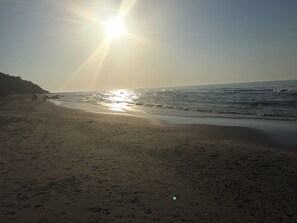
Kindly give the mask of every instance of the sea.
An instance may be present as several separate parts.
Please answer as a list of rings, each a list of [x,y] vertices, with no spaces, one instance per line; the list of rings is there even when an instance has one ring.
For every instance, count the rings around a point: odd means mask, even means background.
[[[86,110],[91,112],[106,113],[111,113],[144,117],[153,117],[169,124],[200,124],[224,126],[239,126],[257,129],[264,131],[272,136],[272,139],[279,143],[290,145],[297,145],[297,80],[262,82],[227,84],[205,85],[170,87],[143,89],[119,89],[103,91],[60,93],[58,99],[50,99],[57,105]]]

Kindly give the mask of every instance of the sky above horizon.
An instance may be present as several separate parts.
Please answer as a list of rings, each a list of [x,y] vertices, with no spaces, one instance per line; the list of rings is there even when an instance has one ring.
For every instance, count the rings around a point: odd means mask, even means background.
[[[0,0],[0,71],[29,80],[52,92],[98,90],[118,88],[138,88],[227,83],[297,79],[297,0],[291,0],[136,0],[62,0]],[[117,18],[120,13],[127,32],[111,39],[105,27],[107,22]]]

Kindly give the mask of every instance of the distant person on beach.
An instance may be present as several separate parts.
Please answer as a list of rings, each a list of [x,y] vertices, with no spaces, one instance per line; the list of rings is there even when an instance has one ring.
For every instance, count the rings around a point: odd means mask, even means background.
[[[45,95],[43,97],[43,102],[45,102],[48,97],[49,96]]]
[[[34,93],[31,99],[32,101],[36,101],[38,97],[37,97]]]

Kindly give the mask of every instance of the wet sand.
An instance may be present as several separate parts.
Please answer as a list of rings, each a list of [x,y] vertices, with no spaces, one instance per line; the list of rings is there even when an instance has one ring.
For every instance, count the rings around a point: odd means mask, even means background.
[[[236,127],[196,126],[167,126],[156,121],[126,116],[97,114],[56,106],[49,102],[31,102],[28,98],[21,101],[17,96],[0,100],[0,222],[138,222],[297,222],[297,148],[269,143],[269,137],[263,133],[255,130]]]

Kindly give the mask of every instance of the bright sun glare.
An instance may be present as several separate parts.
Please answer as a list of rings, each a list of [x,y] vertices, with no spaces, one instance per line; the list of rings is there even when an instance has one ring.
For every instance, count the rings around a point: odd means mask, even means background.
[[[110,38],[113,38],[121,36],[126,32],[125,27],[123,21],[124,20],[119,19],[115,19],[115,20],[108,22],[105,26],[107,34]]]

